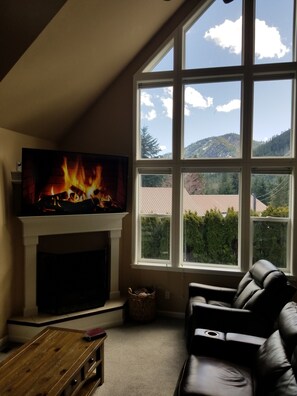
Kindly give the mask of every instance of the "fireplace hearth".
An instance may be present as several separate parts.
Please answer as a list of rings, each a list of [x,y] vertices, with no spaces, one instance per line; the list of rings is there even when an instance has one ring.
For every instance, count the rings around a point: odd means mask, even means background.
[[[65,314],[104,306],[105,302],[109,299],[109,284],[110,280],[109,271],[109,263],[107,249],[79,252],[71,253],[62,253],[38,252],[37,257],[37,305],[39,313],[48,313],[56,315]]]

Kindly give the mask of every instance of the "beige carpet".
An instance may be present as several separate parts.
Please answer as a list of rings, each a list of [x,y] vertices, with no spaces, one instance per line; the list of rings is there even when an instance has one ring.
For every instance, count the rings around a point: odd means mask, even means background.
[[[105,383],[95,392],[95,396],[172,396],[174,391],[178,376],[186,356],[186,351],[184,337],[184,324],[183,320],[168,318],[159,318],[148,324],[141,324],[129,323],[121,327],[108,329],[107,330],[108,337],[105,342]]]

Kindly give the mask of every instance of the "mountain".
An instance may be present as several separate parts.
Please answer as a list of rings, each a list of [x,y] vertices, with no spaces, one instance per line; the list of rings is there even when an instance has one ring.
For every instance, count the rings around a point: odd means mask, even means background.
[[[185,148],[185,158],[233,158],[239,156],[240,142],[240,135],[233,133],[222,135],[203,139],[191,144]]]
[[[240,156],[240,135],[233,133],[207,138],[194,142],[185,148],[185,158],[235,158]],[[266,157],[273,156],[288,156],[290,153],[290,129],[278,135],[272,137],[269,141],[265,142],[253,141],[253,145],[254,149],[253,156],[258,157],[262,156]]]
[[[285,156],[289,156],[291,152],[290,149],[290,129],[280,134],[273,137],[268,141],[257,146],[257,147],[254,151],[254,156],[257,157],[281,156],[283,157]]]

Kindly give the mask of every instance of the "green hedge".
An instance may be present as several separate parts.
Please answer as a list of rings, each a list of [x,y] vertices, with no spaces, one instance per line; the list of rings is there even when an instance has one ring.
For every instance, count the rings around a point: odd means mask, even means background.
[[[195,212],[187,211],[184,215],[184,235],[183,258],[185,262],[209,263],[231,265],[237,265],[238,259],[238,214],[231,207],[224,217],[219,210],[211,210],[206,212],[205,216],[200,216]],[[280,267],[285,267],[286,261],[286,228],[286,224],[282,223],[271,223],[267,217],[267,221],[255,223],[254,232],[254,243],[253,241],[254,254],[253,261],[263,258],[268,259]],[[142,257],[150,259],[159,259],[170,260],[170,217],[142,217]],[[262,213],[262,217],[266,216],[276,217],[288,217],[288,207],[276,207],[268,206],[266,210]]]

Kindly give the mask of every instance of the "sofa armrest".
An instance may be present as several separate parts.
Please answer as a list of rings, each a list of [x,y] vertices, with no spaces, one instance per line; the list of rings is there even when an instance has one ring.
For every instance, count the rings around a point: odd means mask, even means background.
[[[226,334],[218,331],[201,328],[196,328],[194,332],[194,336],[192,337],[192,341],[188,352],[191,354],[201,356],[211,356],[219,358],[223,358],[225,354]]]
[[[258,350],[261,345],[265,342],[267,338],[263,337],[247,335],[248,334],[227,333],[225,338],[226,344],[226,350],[228,354],[227,356],[233,361],[235,361],[241,364],[245,364],[252,365],[255,361]]]
[[[194,334],[194,335],[189,353],[199,356],[205,356],[228,360],[242,364],[249,365],[253,363],[256,357],[257,352],[259,348],[266,340],[266,338],[236,333],[225,333],[217,331],[200,328],[196,328]]]
[[[189,284],[189,297],[200,296],[204,297],[207,300],[211,299],[212,300],[224,301],[225,302],[232,303],[234,297],[237,291],[237,289],[210,285],[193,282]]]

